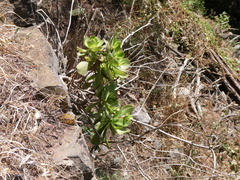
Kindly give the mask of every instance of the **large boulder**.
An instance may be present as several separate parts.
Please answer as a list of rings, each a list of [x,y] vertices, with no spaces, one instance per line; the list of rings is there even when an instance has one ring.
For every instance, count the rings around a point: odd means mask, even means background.
[[[89,155],[89,152],[84,138],[82,134],[81,128],[78,126],[73,126],[66,128],[64,132],[63,133],[63,135],[60,145],[57,146],[53,148],[53,156],[52,158],[54,163],[60,166],[62,166],[69,169],[74,169],[77,175],[76,175],[78,179],[91,180],[92,180],[96,179],[94,175],[94,166]]]
[[[32,84],[38,91],[41,95],[45,97],[51,95],[55,95],[60,96],[63,101],[65,106],[64,108],[70,107],[70,100],[68,95],[67,88],[63,82],[60,78],[58,74],[59,70],[59,61],[52,47],[38,28],[34,26],[26,28],[20,28],[17,33],[15,39],[20,45],[21,43],[21,48],[19,52],[21,58],[28,58],[31,62],[35,64],[34,68],[28,70],[28,76],[32,83]]]

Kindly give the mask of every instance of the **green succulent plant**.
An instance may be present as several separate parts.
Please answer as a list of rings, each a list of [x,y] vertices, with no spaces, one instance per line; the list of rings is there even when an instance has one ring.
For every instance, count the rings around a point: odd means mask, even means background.
[[[77,71],[80,75],[84,75],[86,77],[82,87],[87,88],[91,87],[94,91],[97,98],[97,100],[86,107],[86,111],[91,113],[95,116],[94,122],[95,128],[97,132],[92,136],[92,142],[94,145],[98,145],[104,142],[108,143],[106,136],[108,129],[114,134],[123,134],[129,132],[128,126],[131,122],[132,117],[131,114],[133,110],[133,105],[126,105],[122,107],[120,102],[117,97],[117,89],[118,81],[122,79],[127,77],[128,69],[130,65],[130,61],[124,57],[125,55],[121,47],[121,43],[114,35],[109,42],[94,36],[89,37],[84,37],[84,45],[88,48],[86,49],[78,48],[78,56],[83,56],[85,60],[80,62],[77,66]]]

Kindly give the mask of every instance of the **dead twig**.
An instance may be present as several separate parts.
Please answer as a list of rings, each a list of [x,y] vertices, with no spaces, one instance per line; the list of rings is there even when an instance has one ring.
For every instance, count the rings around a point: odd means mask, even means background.
[[[70,14],[69,12],[70,16],[69,14],[69,20],[68,27],[66,32],[65,37],[62,43],[62,45],[64,45],[67,39],[71,24],[72,20],[72,13],[74,2],[74,0],[72,0],[71,5]]]
[[[138,170],[139,170],[140,174],[146,179],[149,180],[153,179],[145,173],[139,164],[135,156],[134,157],[135,160],[138,165],[138,167],[133,164],[130,163],[126,157],[124,153],[121,149],[117,143],[117,147],[118,149],[121,153],[123,157],[127,163],[127,164],[132,166]]]
[[[183,72],[185,67],[187,66],[189,59],[185,59],[183,65],[180,67],[178,75],[174,85],[173,86],[173,96],[175,100],[176,98],[177,94],[176,96],[177,89],[178,83],[179,85],[180,78],[182,74],[182,72]]]
[[[168,133],[158,128],[146,123],[133,119],[132,121],[137,123],[148,127],[152,129],[156,129],[161,133],[167,136],[177,140],[180,141],[181,141],[190,145],[201,148],[206,149],[210,149],[208,150],[214,149],[218,147],[219,147],[219,145],[215,146],[206,146],[194,143],[194,142],[183,139]]]
[[[234,95],[234,99],[239,105],[240,103],[240,80],[238,76],[224,61],[221,56],[216,53],[216,52],[211,49],[210,50],[210,55],[213,60],[217,63],[218,63],[222,70],[222,74],[224,83],[226,85],[227,89],[230,93],[233,97]]]
[[[124,44],[127,39],[128,39],[136,33],[146,27],[152,25],[151,22],[154,18],[153,16],[148,22],[148,23],[142,26],[128,35],[128,36],[124,38],[122,42],[121,46],[122,48]]]

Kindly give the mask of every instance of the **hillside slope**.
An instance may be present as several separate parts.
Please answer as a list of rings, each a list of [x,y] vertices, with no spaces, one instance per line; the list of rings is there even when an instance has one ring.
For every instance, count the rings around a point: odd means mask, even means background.
[[[72,105],[71,110],[76,114],[77,122],[74,126],[80,126],[83,130],[83,136],[87,139],[88,148],[92,150],[90,154],[95,166],[96,176],[100,179],[188,179],[194,178],[205,179],[240,179],[240,78],[240,63],[238,57],[233,56],[239,35],[232,33],[230,26],[221,26],[227,23],[227,19],[214,20],[202,15],[203,6],[194,8],[185,1],[174,0],[170,1],[145,0],[137,1],[133,0],[113,1],[72,1],[72,5],[66,0],[44,2],[39,1],[34,4],[37,8],[29,15],[31,20],[27,25],[37,24],[54,48],[59,59],[61,69],[59,73],[67,86]],[[26,77],[26,72],[35,66],[26,58],[19,58],[18,53],[21,49],[17,46],[13,37],[17,27],[1,18],[0,61],[0,88],[1,92],[0,99],[0,177],[4,179],[88,179],[71,166],[58,166],[52,162],[52,156],[51,152],[54,144],[61,142],[63,130],[70,126],[57,121],[57,116],[66,112],[59,104],[58,99],[51,98],[39,99],[35,98],[36,91]],[[119,136],[112,136],[109,132],[110,149],[103,144],[97,148],[92,146],[89,140],[93,131],[92,127],[84,113],[84,109],[92,99],[93,92],[82,88],[82,78],[76,73],[75,66],[81,59],[76,56],[77,46],[83,47],[83,35],[94,35],[107,40],[115,33],[122,40],[125,53],[131,62],[130,73],[127,80],[119,84],[118,94],[123,104],[132,103],[136,108],[140,116],[135,116],[130,127],[131,133]],[[35,22],[32,15],[37,13],[39,19]],[[41,118],[37,118],[40,110],[42,114]],[[70,10],[74,10],[71,17]]]

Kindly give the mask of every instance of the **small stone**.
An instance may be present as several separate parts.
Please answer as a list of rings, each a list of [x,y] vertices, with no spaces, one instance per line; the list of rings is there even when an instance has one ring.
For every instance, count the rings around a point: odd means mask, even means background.
[[[190,90],[188,88],[184,87],[182,87],[178,88],[178,90],[177,95],[180,96],[190,96]]]
[[[113,165],[117,165],[121,160],[118,158],[114,158],[113,163]]]
[[[151,119],[151,118],[148,113],[145,107],[137,106],[139,107],[134,108],[133,115],[133,117],[139,121],[146,123],[150,123]]]

